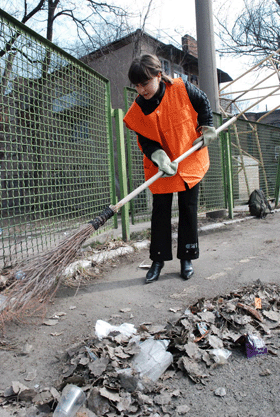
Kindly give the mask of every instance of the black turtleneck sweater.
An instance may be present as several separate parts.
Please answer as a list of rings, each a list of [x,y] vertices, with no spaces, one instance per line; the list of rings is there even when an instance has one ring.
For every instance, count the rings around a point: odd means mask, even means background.
[[[212,112],[209,101],[205,93],[192,84],[187,81],[185,84],[187,92],[191,102],[194,109],[198,114],[198,126],[213,126],[213,117]],[[158,92],[149,100],[144,99],[140,94],[136,99],[136,102],[140,107],[142,111],[145,115],[149,115],[157,108],[161,101],[165,93],[165,83],[161,81]],[[144,154],[150,159],[153,152],[159,149],[162,149],[161,145],[157,142],[147,138],[137,133],[139,142],[140,145]]]

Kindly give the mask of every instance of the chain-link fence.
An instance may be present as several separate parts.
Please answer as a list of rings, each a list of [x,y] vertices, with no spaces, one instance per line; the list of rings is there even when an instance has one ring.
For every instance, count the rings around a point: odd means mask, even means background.
[[[108,81],[83,64],[10,17],[1,12],[0,56],[1,74],[0,97],[0,119],[1,209],[0,259],[6,265],[16,262],[18,258],[30,256],[47,248],[54,244],[72,229],[94,217],[112,200],[112,184],[114,176],[111,166],[111,113]],[[112,227],[112,220],[105,226]]]

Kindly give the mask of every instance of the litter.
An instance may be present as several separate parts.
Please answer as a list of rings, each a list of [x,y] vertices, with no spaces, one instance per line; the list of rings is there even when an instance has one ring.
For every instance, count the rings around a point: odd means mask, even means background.
[[[232,353],[232,352],[226,349],[213,349],[209,351],[209,353],[210,357],[214,357],[213,358],[217,364],[225,364]]]
[[[151,264],[146,263],[145,264],[143,260],[142,263],[137,267],[144,269],[150,269],[151,268]]]
[[[262,307],[262,302],[261,298],[256,297],[255,300],[255,308],[257,309],[261,309]]]
[[[257,355],[263,354],[267,354],[267,348],[265,345],[265,344],[262,339],[254,335],[248,335],[247,334],[245,343],[246,349],[247,358],[250,358]]]
[[[243,335],[234,342],[241,345],[246,348],[245,349],[247,358],[250,358],[259,355],[263,354],[267,354],[268,351],[263,340],[259,337],[255,335],[251,334],[245,334]]]
[[[61,398],[53,414],[53,417],[74,417],[79,409],[84,403],[86,399],[85,394],[82,389],[77,386],[69,384],[63,389]]]
[[[123,323],[122,325],[118,326],[114,326],[102,320],[97,320],[96,324],[95,329],[96,334],[100,341],[103,337],[107,337],[110,333],[115,331],[119,332],[125,336],[129,337],[136,333],[137,331],[133,324],[127,323]]]
[[[94,361],[99,358],[88,348],[90,347],[85,346],[85,348],[91,360]]]
[[[173,361],[173,357],[171,353],[166,351],[170,341],[164,340],[157,340],[150,338],[140,344],[140,352],[134,357],[132,362],[132,366],[136,371],[140,373],[141,378],[143,377],[147,377],[153,381],[157,381],[158,379],[171,364]]]
[[[17,280],[21,280],[25,279],[26,275],[23,271],[17,271],[15,274],[15,279]]]
[[[0,295],[0,311],[4,309],[5,307],[5,303],[7,299],[7,297],[1,294]]]
[[[82,387],[87,394],[87,409],[99,416],[115,416],[117,409],[119,414],[136,415],[144,409],[147,415],[155,417],[159,409],[167,415],[174,415],[174,400],[169,405],[168,400],[173,393],[160,391],[165,381],[181,372],[195,383],[205,385],[212,376],[214,369],[220,370],[218,365],[225,364],[238,348],[244,348],[244,356],[239,362],[255,355],[266,354],[277,356],[278,345],[279,325],[279,302],[280,287],[275,284],[263,284],[258,280],[255,284],[209,300],[199,299],[195,304],[182,308],[182,317],[162,325],[158,325],[145,321],[136,330],[132,324],[124,323],[119,326],[110,324],[102,320],[96,321],[96,334],[72,345],[64,352],[58,352],[56,358],[62,362],[60,378],[55,388],[37,388],[33,390],[16,383],[6,389],[0,399],[3,405],[16,401],[21,403],[31,401],[35,404],[57,403],[61,390],[66,386],[74,383]],[[261,321],[244,306],[253,308],[257,297],[262,299]],[[271,373],[265,360],[259,375],[270,378]],[[31,351],[32,346],[27,346],[22,351],[22,355]],[[224,393],[223,388],[217,388],[217,394],[222,397]],[[26,380],[31,380],[34,376],[30,373],[25,376]],[[121,320],[121,315],[116,315],[110,319]],[[60,312],[54,315],[59,317],[64,314]],[[83,415],[82,408],[76,415]],[[51,332],[51,336],[60,334]],[[203,389],[199,384],[196,389]],[[180,408],[182,415],[185,410]],[[239,395],[244,397],[243,392]]]

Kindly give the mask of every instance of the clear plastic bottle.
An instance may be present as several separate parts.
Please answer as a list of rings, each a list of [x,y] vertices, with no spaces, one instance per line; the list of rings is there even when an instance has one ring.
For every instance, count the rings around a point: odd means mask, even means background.
[[[79,409],[84,403],[86,399],[85,393],[80,387],[70,384],[63,389],[62,393],[61,398],[53,414],[53,417],[74,417]]]
[[[155,382],[165,371],[173,361],[173,357],[171,353],[166,351],[168,346],[169,342],[168,340],[154,340],[153,338],[149,338],[142,343],[140,343],[140,351],[134,358],[132,363],[135,370],[139,372],[141,377],[147,377]]]

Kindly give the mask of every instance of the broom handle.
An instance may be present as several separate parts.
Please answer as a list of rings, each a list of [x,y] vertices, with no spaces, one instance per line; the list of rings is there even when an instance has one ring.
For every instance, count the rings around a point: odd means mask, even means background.
[[[164,174],[164,172],[159,170],[157,173],[148,180],[135,189],[129,194],[126,196],[115,205],[110,205],[111,210],[112,210],[116,213],[122,206],[131,200],[140,193],[147,188]],[[201,147],[203,142],[202,141],[202,140],[199,142],[183,154],[176,159],[175,158],[175,162],[180,162],[186,158]],[[217,129],[216,130],[217,134],[226,129],[229,125],[233,123],[237,120],[237,116],[235,116],[222,125]],[[203,135],[199,138],[203,139]]]
[[[154,182],[161,177],[165,173],[162,171],[158,171],[157,173],[121,200],[115,205],[110,205],[110,209],[115,213],[125,204],[151,185]],[[280,87],[277,88],[265,96],[261,98],[256,102],[255,102],[250,106],[244,110],[239,113],[238,115],[234,116],[216,129],[216,133],[218,134],[222,131],[224,131],[227,127],[236,122],[239,117],[245,113],[250,109],[255,106],[266,98],[270,96],[276,92]],[[197,150],[202,146],[202,142],[203,136],[201,136],[201,141],[199,142],[183,154],[176,159],[175,158],[175,162],[180,162]]]

